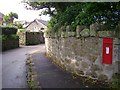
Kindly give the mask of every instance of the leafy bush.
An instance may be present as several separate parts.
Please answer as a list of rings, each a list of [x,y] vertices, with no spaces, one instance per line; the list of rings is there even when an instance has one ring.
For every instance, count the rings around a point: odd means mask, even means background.
[[[23,29],[18,29],[18,32],[25,32],[27,30]]]
[[[7,40],[7,36],[5,35],[0,35],[0,40],[3,41]]]
[[[15,40],[19,38],[19,36],[18,36],[14,34],[9,36],[5,35],[0,35],[0,40],[2,41],[11,40]]]
[[[10,35],[18,33],[17,32],[17,28],[13,27],[1,27],[3,29],[1,29],[2,31],[2,35]]]
[[[0,39],[2,42],[2,51],[3,51],[15,48],[19,47],[19,38],[18,40],[19,37],[17,35],[13,34],[11,35],[0,35]]]
[[[56,14],[52,16],[52,18],[49,23],[48,27],[49,29],[57,31],[61,26],[71,25],[72,26],[72,30],[75,30],[76,26],[79,25],[84,25],[89,27],[92,24],[96,22],[100,23],[105,25],[108,30],[115,30],[118,25],[120,19],[119,15],[120,17],[120,8],[119,3],[115,2],[103,3],[105,2],[97,2],[87,3],[89,2],[81,3],[74,3],[70,5],[69,3],[70,2],[66,3],[67,4],[63,6],[62,4],[58,3],[56,3],[56,6],[54,6],[57,11],[57,13]],[[49,3],[50,5],[52,4],[50,3]],[[64,10],[63,8],[64,6]]]

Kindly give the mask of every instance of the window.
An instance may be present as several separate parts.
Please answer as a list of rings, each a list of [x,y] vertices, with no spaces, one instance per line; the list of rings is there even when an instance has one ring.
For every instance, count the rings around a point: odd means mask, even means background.
[[[44,28],[41,28],[41,30],[44,30]]]

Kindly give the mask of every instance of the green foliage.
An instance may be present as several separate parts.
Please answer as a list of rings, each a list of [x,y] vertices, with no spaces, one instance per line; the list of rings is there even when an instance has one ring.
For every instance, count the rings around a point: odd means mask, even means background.
[[[15,23],[14,26],[15,26],[19,29],[22,29],[23,27],[24,26],[20,23]]]
[[[10,35],[18,33],[17,32],[17,28],[13,27],[1,27],[2,29],[0,29],[1,30],[2,30],[2,35]]]
[[[15,40],[19,38],[17,35],[14,34],[9,36],[5,35],[0,35],[0,40],[2,41],[11,40]]]
[[[7,15],[6,14],[3,18],[5,19],[3,21],[7,24],[11,23],[10,22],[10,17]]]
[[[48,8],[44,11],[46,14],[50,14],[52,17],[52,18],[49,23],[48,28],[54,30],[59,30],[57,29],[64,25],[71,25],[75,31],[76,26],[79,25],[83,25],[88,26],[96,22],[104,24],[107,28],[109,30],[115,30],[116,26],[117,26],[120,19],[120,9],[119,2],[89,2],[73,2],[75,3],[67,2],[36,2],[29,2],[28,4],[34,8],[35,9],[39,9]],[[54,10],[50,9],[52,8],[56,8]]]
[[[119,90],[120,84],[120,74],[116,73],[113,75],[113,77],[111,87],[117,90]]]
[[[16,35],[8,35],[10,36],[6,35],[0,35],[0,39],[2,42],[2,51],[4,51],[10,49],[16,48],[19,47],[19,43],[18,38],[20,38]]]
[[[18,29],[18,32],[26,32],[26,30],[24,29]]]
[[[0,35],[0,40],[3,41],[7,40],[7,36],[5,35]]]
[[[18,14],[16,13],[10,12],[9,14],[4,16],[3,18],[3,22],[7,24],[7,25],[12,24],[15,18],[18,19]]]

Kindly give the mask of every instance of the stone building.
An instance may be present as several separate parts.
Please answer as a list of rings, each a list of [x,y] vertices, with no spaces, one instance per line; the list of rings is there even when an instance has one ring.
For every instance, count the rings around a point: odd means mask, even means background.
[[[3,18],[4,14],[0,12],[0,24],[1,26],[3,22]]]
[[[27,27],[26,25],[26,30],[29,32],[36,32],[43,31],[47,29],[47,21],[42,20],[40,19],[41,20],[36,19],[35,20],[31,22]]]

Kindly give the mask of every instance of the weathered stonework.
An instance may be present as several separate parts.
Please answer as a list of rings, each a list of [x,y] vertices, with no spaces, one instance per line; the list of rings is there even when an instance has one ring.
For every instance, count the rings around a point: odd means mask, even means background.
[[[104,35],[99,35],[99,33],[95,33],[97,32],[92,29],[93,31],[92,33],[91,30],[87,29],[80,29],[80,26],[77,26],[77,28],[76,32],[71,32],[68,30],[69,28],[67,27],[67,33],[64,29],[63,31],[62,29],[61,36],[49,36],[49,32],[48,31],[48,36],[45,36],[45,42],[47,55],[49,55],[49,57],[53,58],[53,61],[56,62],[57,62],[57,64],[63,67],[67,70],[72,73],[74,73],[81,76],[86,76],[90,77],[94,79],[98,79],[103,81],[110,80],[111,80],[112,76],[114,73],[118,73],[118,71],[120,71],[118,67],[118,63],[120,59],[120,39],[116,37],[112,37],[112,35],[107,35],[109,34],[108,31],[103,31],[105,32]],[[113,60],[112,65],[110,65],[102,64],[102,37],[104,37],[105,35],[106,33],[106,38],[108,36],[112,38],[113,38]],[[100,28],[99,26],[98,30]],[[98,34],[98,36],[95,35]],[[65,27],[64,28],[65,30]],[[57,59],[54,59],[55,58]]]
[[[37,44],[44,43],[44,39],[43,32],[18,32],[19,40],[19,44],[22,45],[32,45]]]

